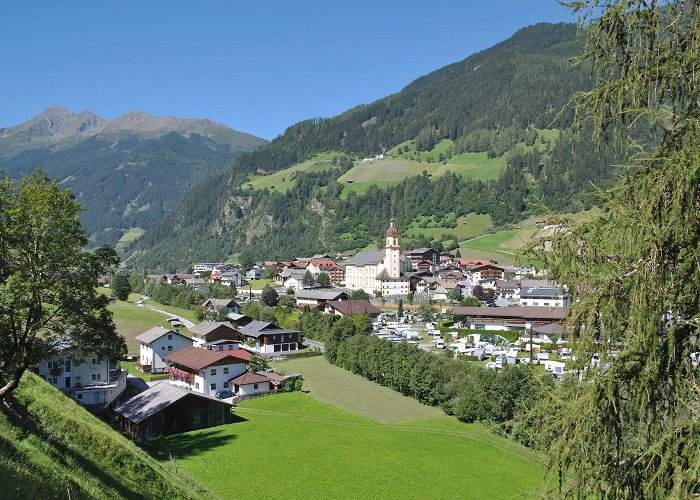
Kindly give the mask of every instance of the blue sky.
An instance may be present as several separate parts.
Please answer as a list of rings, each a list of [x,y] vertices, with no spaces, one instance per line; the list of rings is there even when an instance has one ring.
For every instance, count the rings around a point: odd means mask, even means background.
[[[571,21],[569,13],[554,0],[429,1],[359,0],[332,1],[202,0],[25,1],[17,0],[0,4],[0,59],[3,70],[0,80],[0,127],[21,123],[55,102],[77,111],[87,108],[108,119],[138,109],[150,114],[208,118],[271,140],[294,122],[311,117],[327,117],[398,91],[415,78],[504,40],[520,28],[533,23]]]

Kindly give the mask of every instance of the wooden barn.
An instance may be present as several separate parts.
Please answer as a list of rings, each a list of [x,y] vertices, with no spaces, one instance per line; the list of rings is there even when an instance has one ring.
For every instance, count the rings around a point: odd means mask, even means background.
[[[121,427],[133,437],[148,438],[172,434],[229,423],[235,419],[231,412],[232,405],[188,390],[171,384],[166,381],[162,381],[114,409],[119,418]]]

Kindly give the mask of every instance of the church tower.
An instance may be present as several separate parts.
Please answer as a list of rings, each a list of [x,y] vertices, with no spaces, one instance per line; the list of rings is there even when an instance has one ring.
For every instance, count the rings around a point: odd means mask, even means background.
[[[391,218],[389,227],[386,233],[385,255],[384,264],[391,278],[400,278],[400,259],[399,236],[398,230],[395,226],[395,222],[394,218]]]

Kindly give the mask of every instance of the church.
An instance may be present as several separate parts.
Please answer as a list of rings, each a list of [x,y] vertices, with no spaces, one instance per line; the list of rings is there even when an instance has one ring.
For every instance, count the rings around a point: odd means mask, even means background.
[[[345,279],[347,288],[351,290],[361,289],[370,294],[375,294],[384,296],[395,295],[404,295],[409,293],[410,281],[406,273],[412,270],[410,259],[400,255],[399,236],[393,217],[386,233],[384,250],[359,252],[347,263]]]

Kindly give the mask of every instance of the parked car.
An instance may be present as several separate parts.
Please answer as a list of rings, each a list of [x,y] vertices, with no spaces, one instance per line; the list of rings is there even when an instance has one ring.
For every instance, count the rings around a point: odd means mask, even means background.
[[[215,397],[218,399],[223,399],[228,398],[233,396],[233,393],[229,390],[223,389],[225,390],[220,390],[215,393]]]

